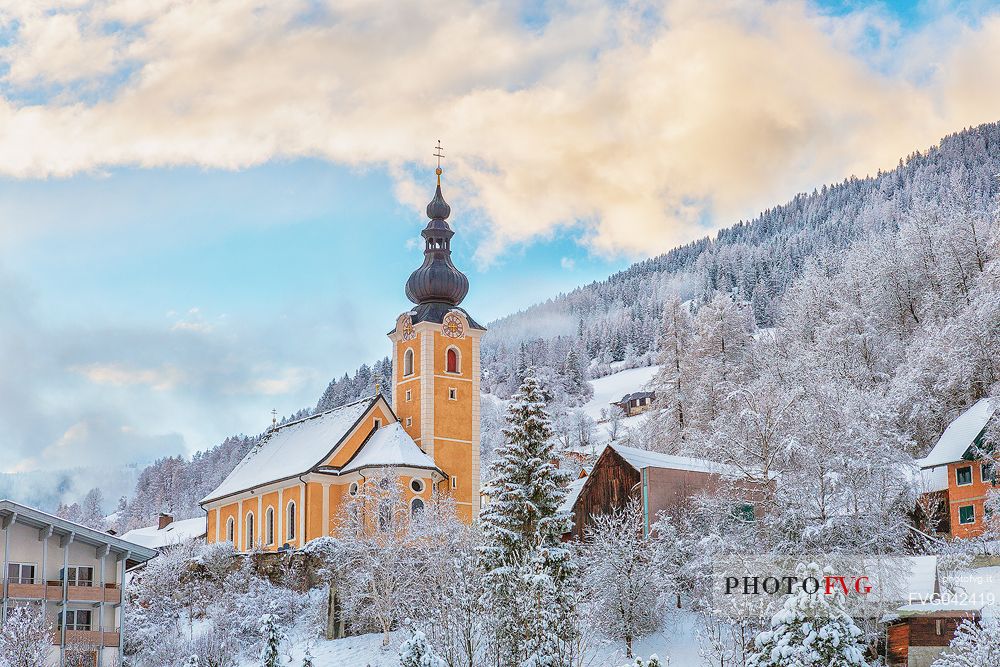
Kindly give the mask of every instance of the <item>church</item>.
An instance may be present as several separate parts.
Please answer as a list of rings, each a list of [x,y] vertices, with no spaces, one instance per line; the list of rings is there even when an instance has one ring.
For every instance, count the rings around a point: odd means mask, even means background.
[[[419,511],[437,493],[453,497],[460,517],[469,524],[480,514],[480,340],[486,330],[459,306],[469,290],[468,278],[451,263],[451,242],[454,232],[447,221],[452,212],[441,191],[441,169],[438,165],[436,193],[426,209],[429,221],[421,233],[425,243],[423,264],[410,275],[404,293],[415,306],[398,316],[388,337],[392,345],[393,385],[391,405],[381,393],[270,429],[217,488],[200,502],[207,513],[207,542],[232,542],[240,552],[300,548],[313,539],[335,533],[339,514],[352,495],[357,494],[368,479],[389,468],[397,475],[410,511]]]

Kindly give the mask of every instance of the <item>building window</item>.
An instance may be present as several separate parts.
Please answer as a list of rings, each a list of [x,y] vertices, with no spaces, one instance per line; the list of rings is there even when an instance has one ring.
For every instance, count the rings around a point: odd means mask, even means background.
[[[458,350],[454,347],[449,347],[446,352],[446,372],[451,373],[460,373],[460,359]]]
[[[750,523],[754,522],[756,518],[753,505],[746,503],[734,506],[732,511],[732,515],[734,519],[741,522]]]
[[[942,622],[940,619],[936,619],[935,622],[935,627],[936,635],[940,636],[941,635],[942,635],[943,630],[942,626]]]
[[[377,418],[375,419],[374,420],[374,427],[376,430],[382,427],[382,420],[378,418]]]
[[[449,400],[457,400],[457,389],[455,388],[449,388]]]
[[[411,390],[406,390],[405,395],[405,399],[408,403],[409,402],[413,399],[412,398]]]
[[[379,518],[379,530],[383,532],[389,531],[392,526],[393,518],[393,508],[391,500],[385,499],[380,502],[378,514]]]
[[[92,612],[89,610],[75,610],[71,609],[59,613],[58,618],[58,626],[60,630],[63,628],[64,621],[66,630],[73,631],[90,631],[92,628]]]
[[[966,466],[956,469],[956,480],[958,486],[963,486],[970,485],[973,483],[972,466]]]
[[[458,480],[457,476],[452,476],[451,479],[451,488],[453,489],[457,489],[458,485]]]
[[[415,517],[424,510],[425,505],[422,499],[418,498],[414,498],[411,502],[411,516]]]
[[[406,426],[408,427],[412,426],[412,417],[406,417]]]
[[[274,544],[274,511],[273,507],[269,507],[266,511],[265,518],[265,544],[270,546]]]
[[[406,376],[412,375],[414,371],[414,353],[412,348],[410,348],[405,351],[404,355],[403,370],[403,375]]]
[[[16,584],[35,584],[35,564],[13,563],[8,563],[7,576],[9,583]]]
[[[984,463],[981,467],[982,483],[991,483],[996,485],[996,472],[992,463]]]
[[[352,482],[349,486],[349,495],[354,496],[358,495],[357,494],[359,489],[358,484],[357,482]]]
[[[92,587],[94,583],[94,567],[74,566],[68,568],[65,573],[67,585],[79,587]]]
[[[425,486],[422,480],[415,478],[411,480],[410,485],[411,490],[415,493],[423,493]]]
[[[246,536],[245,534],[246,549],[251,549],[255,546],[254,531],[254,516],[252,512],[246,515]]]
[[[294,540],[296,536],[296,507],[294,501],[290,501],[287,506],[287,529],[286,533],[288,542]]]
[[[975,523],[975,507],[971,505],[959,507],[959,524],[966,525]]]
[[[235,542],[234,536],[235,524],[233,517],[229,517],[227,521],[226,528],[226,538],[228,542],[233,543]]]

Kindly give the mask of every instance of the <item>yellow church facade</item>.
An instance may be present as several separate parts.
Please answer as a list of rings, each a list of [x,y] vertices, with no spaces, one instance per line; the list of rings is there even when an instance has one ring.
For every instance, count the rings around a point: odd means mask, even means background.
[[[240,552],[301,548],[312,539],[335,534],[345,506],[369,479],[390,470],[402,486],[401,495],[412,512],[422,509],[437,493],[453,498],[460,517],[470,524],[480,511],[480,340],[486,330],[459,306],[468,291],[468,280],[451,262],[450,208],[442,196],[439,169],[437,191],[427,210],[429,221],[422,234],[425,240],[424,262],[408,279],[405,293],[415,306],[399,316],[388,336],[392,344],[393,386],[391,405],[382,393],[270,429],[218,487],[200,502],[207,513],[208,542],[232,542]]]

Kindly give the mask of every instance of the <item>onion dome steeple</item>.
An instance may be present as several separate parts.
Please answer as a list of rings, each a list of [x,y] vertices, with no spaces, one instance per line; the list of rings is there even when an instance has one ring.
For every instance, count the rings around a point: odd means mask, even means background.
[[[421,234],[425,240],[424,260],[421,266],[411,274],[406,284],[406,295],[414,304],[444,304],[457,307],[468,293],[469,285],[468,278],[453,265],[451,258],[450,242],[454,233],[447,221],[451,211],[450,207],[444,199],[441,189],[441,171],[440,162],[436,170],[437,178],[437,187],[434,197],[428,205],[426,210],[429,221]]]

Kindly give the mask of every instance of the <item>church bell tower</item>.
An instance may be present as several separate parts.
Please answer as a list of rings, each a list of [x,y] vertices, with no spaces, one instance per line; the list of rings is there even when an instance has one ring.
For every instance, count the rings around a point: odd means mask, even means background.
[[[448,477],[439,484],[438,492],[450,494],[456,501],[459,516],[470,523],[478,516],[480,508],[480,340],[486,329],[473,320],[460,305],[470,289],[468,278],[452,264],[450,244],[454,234],[447,220],[452,211],[442,195],[440,163],[438,164],[436,193],[426,209],[429,220],[422,233],[425,243],[423,264],[410,275],[404,293],[416,306],[397,317],[395,329],[388,334],[393,344],[393,369],[394,377],[393,408],[404,428],[418,445]]]

